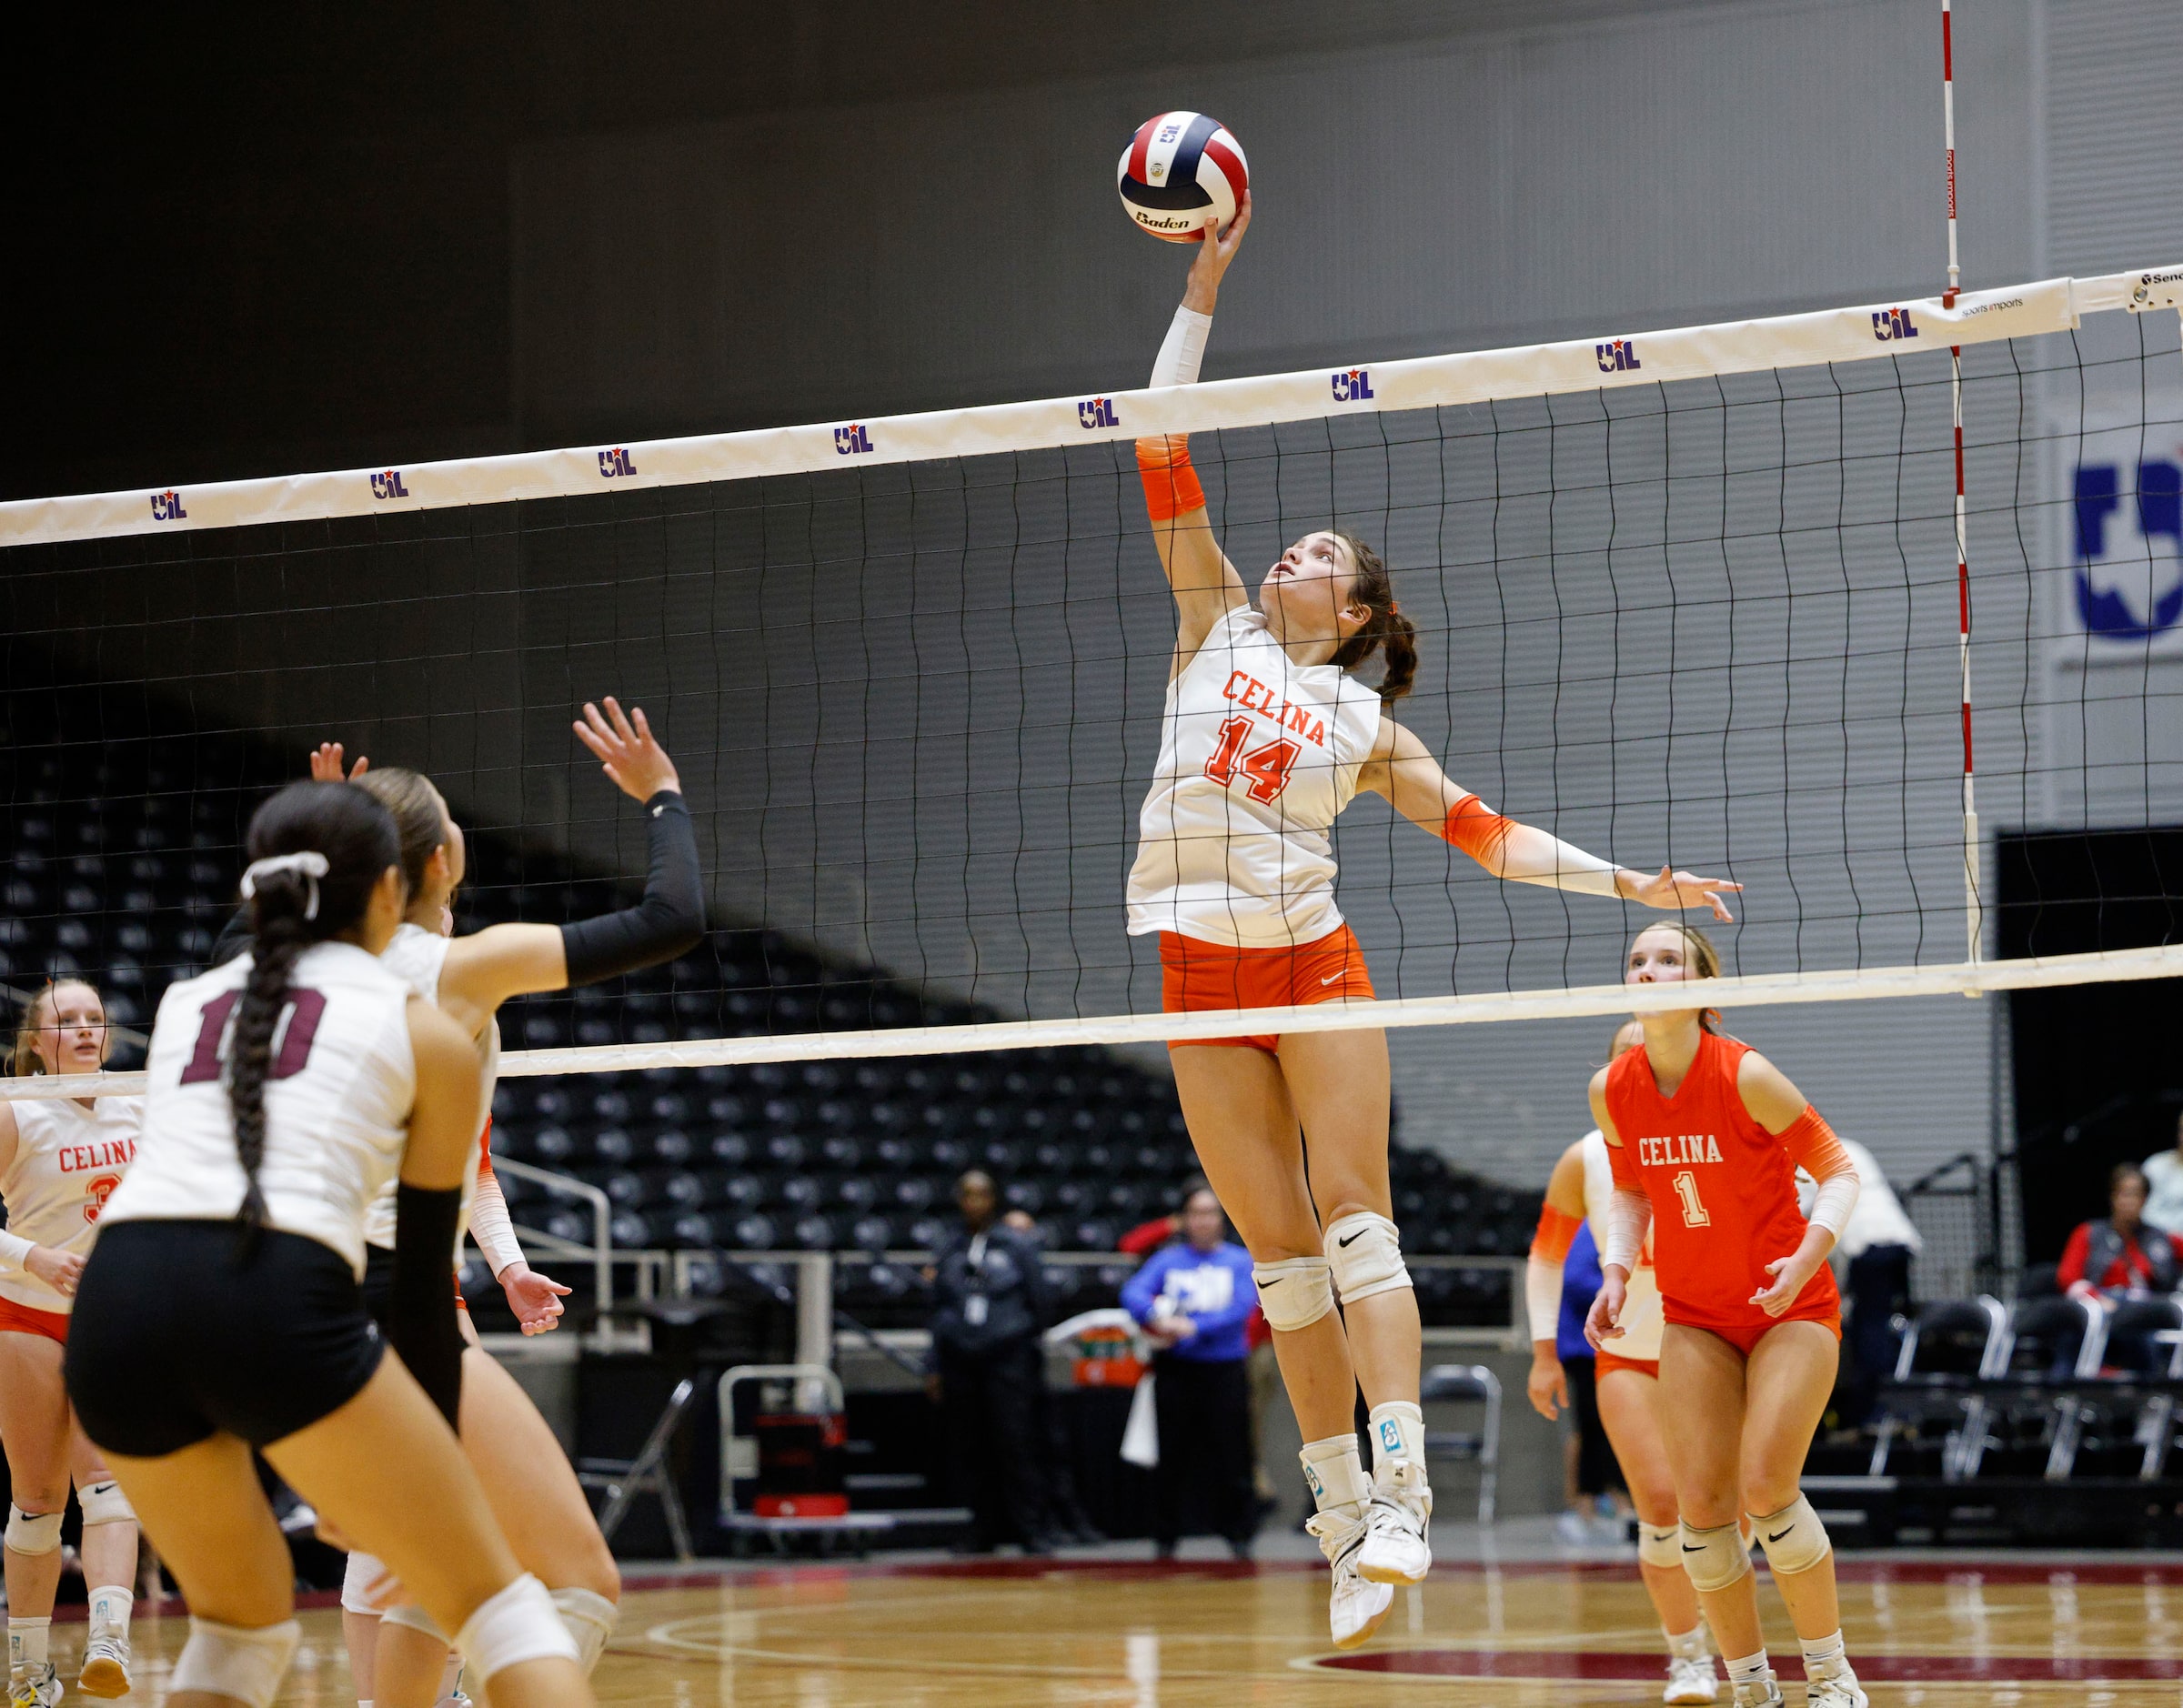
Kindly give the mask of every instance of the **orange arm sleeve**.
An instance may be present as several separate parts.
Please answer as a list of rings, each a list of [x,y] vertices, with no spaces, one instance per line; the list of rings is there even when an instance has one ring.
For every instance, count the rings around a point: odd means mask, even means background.
[[[1191,511],[1206,507],[1205,495],[1190,458],[1186,436],[1177,435],[1136,440],[1136,456],[1151,520],[1163,523]]]
[[[1447,812],[1441,833],[1444,839],[1490,870],[1498,871],[1502,849],[1514,827],[1514,821],[1488,809],[1475,793],[1463,796]]]
[[[1855,1163],[1826,1120],[1808,1102],[1799,1118],[1778,1136],[1792,1160],[1809,1173],[1816,1181],[1823,1181],[1845,1172],[1855,1172]]]
[[[1543,1207],[1531,1250],[1532,1256],[1552,1264],[1564,1263],[1578,1230],[1583,1224],[1583,1217],[1567,1215],[1548,1204]]]
[[[1607,1148],[1613,1181],[1616,1187],[1643,1194],[1645,1190],[1636,1166],[1629,1156],[1628,1147],[1625,1144],[1610,1143]]]
[[[484,1130],[480,1137],[480,1152],[476,1175],[481,1180],[494,1175],[490,1147],[491,1140],[492,1121],[489,1114]]]

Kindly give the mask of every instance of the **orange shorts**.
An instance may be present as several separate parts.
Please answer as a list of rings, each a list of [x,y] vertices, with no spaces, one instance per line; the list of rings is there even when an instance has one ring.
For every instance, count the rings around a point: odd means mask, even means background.
[[[1640,1360],[1625,1358],[1602,1349],[1595,1356],[1594,1379],[1600,1380],[1617,1371],[1627,1371],[1657,1381],[1660,1366],[1658,1359]]]
[[[68,1341],[69,1313],[46,1311],[0,1298],[0,1332],[10,1331],[41,1335],[63,1345]]]
[[[1232,949],[1168,932],[1161,932],[1163,1012],[1176,1012],[1313,1005],[1340,1000],[1373,1000],[1374,994],[1360,947],[1347,924],[1319,939],[1293,948]],[[1171,1050],[1190,1045],[1255,1048],[1270,1054],[1278,1051],[1279,1034],[1180,1040],[1170,1045]]]
[[[1766,1334],[1783,1323],[1794,1321],[1816,1321],[1829,1329],[1839,1341],[1842,1333],[1838,1298],[1829,1290],[1816,1301],[1800,1301],[1779,1319],[1761,1317],[1757,1321],[1724,1322],[1686,1321],[1677,1316],[1672,1307],[1665,1312],[1668,1323],[1698,1329],[1721,1338],[1738,1350],[1747,1359]]]

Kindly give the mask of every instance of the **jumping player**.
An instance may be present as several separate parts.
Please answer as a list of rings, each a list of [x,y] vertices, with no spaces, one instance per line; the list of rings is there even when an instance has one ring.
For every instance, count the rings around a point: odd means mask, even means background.
[[[1594,1076],[1589,1099],[1610,1154],[1615,1185],[1603,1253],[1604,1285],[1587,1321],[1587,1336],[1604,1355],[1619,1341],[1649,1230],[1664,1311],[1660,1381],[1675,1400],[1675,1427],[1665,1435],[1682,1521],[1681,1557],[1728,1664],[1736,1708],[1770,1708],[1784,1702],[1763,1645],[1754,1580],[1738,1518],[1748,1512],[1800,1640],[1812,1708],[1867,1708],[1843,1645],[1831,1544],[1819,1517],[1797,1486],[1806,1453],[1835,1382],[1840,1333],[1838,1292],[1826,1260],[1858,1197],[1856,1166],[1823,1119],[1778,1070],[1751,1048],[1717,1031],[1714,1011],[1696,1006],[1640,1016],[1645,1040]],[[1718,976],[1718,956],[1704,933],[1678,923],[1650,926],[1633,941],[1624,976],[1628,984],[1672,983]],[[1809,1222],[1798,1212],[1795,1170],[1801,1164],[1818,1184]]]
[[[13,1494],[5,1537],[11,1708],[53,1708],[64,1693],[47,1650],[51,1616],[62,1566],[61,1531],[71,1479],[83,1512],[82,1564],[89,1592],[89,1633],[76,1684],[87,1695],[116,1698],[130,1690],[129,1628],[137,1550],[136,1514],[73,1413],[62,1377],[73,1298],[105,1204],[134,1160],[144,1100],[115,1097],[0,1101],[0,1191],[9,1223],[0,1237],[0,1437],[7,1460]],[[77,1075],[99,1071],[111,1041],[102,999],[91,985],[71,978],[48,985],[26,1007],[12,1053],[15,1075]]]
[[[458,1643],[498,1708],[568,1708],[591,1702],[572,1643],[544,1586],[520,1568],[452,1431],[463,1376],[448,1258],[480,1114],[477,1049],[463,1030],[379,961],[407,905],[397,831],[383,806],[347,784],[296,783],[276,793],[252,818],[241,893],[251,902],[251,952],[165,993],[151,1045],[141,1155],[102,1216],[101,1238],[82,1278],[65,1372],[87,1435],[101,1445],[188,1600],[192,1628],[169,1684],[177,1706],[269,1708],[298,1643],[288,1551],[252,1465],[254,1449],[336,1530],[381,1556]],[[382,1341],[362,1304],[365,1212],[385,1181],[398,1175],[399,1210],[388,1335]]]
[[[1216,539],[1183,437],[1138,440],[1137,454],[1159,554],[1177,606],[1178,626],[1153,786],[1142,809],[1137,856],[1128,881],[1129,932],[1159,935],[1168,1012],[1371,1000],[1373,990],[1355,940],[1334,905],[1331,826],[1357,791],[1372,791],[1499,876],[1672,909],[1708,904],[1724,919],[1725,882],[1664,869],[1655,877],[1623,869],[1498,814],[1449,781],[1422,742],[1383,713],[1409,687],[1417,662],[1412,625],[1396,610],[1385,566],[1363,542],[1333,531],[1310,533],[1266,571],[1256,608]],[[1388,1054],[1377,1030],[1228,1038],[1171,1047],[1180,1100],[1204,1172],[1253,1257],[1259,1295],[1305,1442],[1302,1459],[1319,1509],[1310,1524],[1333,1570],[1330,1623],[1336,1645],[1361,1643],[1387,1614],[1395,1583],[1419,1582],[1430,1567],[1417,1308],[1393,1220],[1388,1172]],[[1249,198],[1225,233],[1206,232],[1152,378],[1155,387],[1195,381],[1220,283],[1251,221]],[[1370,1405],[1374,1472],[1363,1472],[1351,1418],[1359,1385]],[[1349,673],[1383,651],[1386,673],[1376,689]]]
[[[1693,1584],[1683,1568],[1675,1485],[1666,1455],[1658,1366],[1664,1317],[1648,1241],[1628,1279],[1619,1339],[1597,1353],[1594,1382],[1599,1417],[1622,1470],[1638,1515],[1640,1574],[1662,1623],[1670,1655],[1663,1702],[1671,1704],[1709,1704],[1717,1699],[1717,1680]],[[1564,1265],[1579,1229],[1589,1221],[1595,1241],[1605,1241],[1614,1186],[1608,1146],[1596,1128],[1566,1149],[1553,1171],[1527,1266],[1526,1294],[1534,1351],[1527,1394],[1535,1410],[1552,1422],[1570,1402],[1566,1374],[1557,1352]],[[1633,1020],[1615,1033],[1610,1061],[1643,1041],[1642,1029]]]
[[[351,779],[387,806],[396,820],[411,891],[407,914],[383,958],[415,990],[454,1017],[477,1044],[485,1109],[489,1110],[500,1049],[496,1011],[510,997],[616,977],[683,954],[703,937],[703,890],[694,832],[673,763],[653,737],[640,708],[628,717],[610,697],[574,728],[619,788],[645,805],[651,858],[646,891],[635,908],[563,927],[507,923],[465,937],[450,937],[452,899],[466,872],[465,841],[438,789],[416,771],[358,763]],[[585,1495],[549,1427],[500,1363],[479,1348],[465,1311],[459,1315],[466,1340],[460,1436],[519,1561],[548,1586],[588,1671],[595,1664],[616,1621],[620,1578]],[[358,1552],[351,1554],[343,1591],[344,1626],[360,1699],[378,1708],[427,1708],[441,1693],[448,1643],[421,1607],[407,1603],[379,1613],[380,1562]],[[478,1238],[527,1332],[549,1326],[560,1310],[556,1285],[524,1267],[489,1168],[489,1119],[477,1139],[476,1202],[465,1208]],[[367,1215],[367,1301],[383,1321],[397,1222],[391,1196],[384,1192]],[[344,754],[331,743],[313,756],[315,776],[339,778]],[[498,1207],[497,1227],[479,1214]]]

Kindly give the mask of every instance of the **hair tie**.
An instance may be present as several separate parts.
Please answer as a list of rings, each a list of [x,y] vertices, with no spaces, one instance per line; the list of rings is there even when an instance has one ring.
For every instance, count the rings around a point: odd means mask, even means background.
[[[1390,615],[1400,615],[1399,602],[1391,598],[1389,608]]]
[[[304,914],[306,920],[316,919],[319,906],[319,879],[327,875],[330,869],[327,856],[316,850],[302,850],[253,861],[246,869],[240,880],[240,894],[246,900],[255,899],[258,880],[279,873],[298,872],[304,875],[307,887],[307,904]]]

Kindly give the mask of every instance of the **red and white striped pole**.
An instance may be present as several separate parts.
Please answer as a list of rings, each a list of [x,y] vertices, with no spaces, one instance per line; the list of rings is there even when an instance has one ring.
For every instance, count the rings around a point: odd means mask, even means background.
[[[1961,685],[1963,853],[1967,910],[1967,961],[1976,964],[1982,959],[1983,916],[1980,879],[1980,849],[1976,806],[1969,648],[1971,619],[1970,583],[1968,576],[1961,345],[1951,345],[1951,391],[1955,485],[1954,518],[1958,559],[1959,658]],[[1960,286],[1954,106],[1951,0],[1941,0],[1948,282],[1943,306],[1954,307]]]

